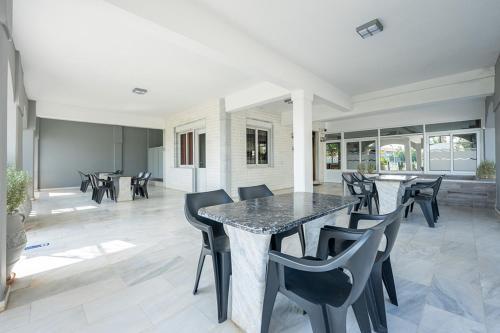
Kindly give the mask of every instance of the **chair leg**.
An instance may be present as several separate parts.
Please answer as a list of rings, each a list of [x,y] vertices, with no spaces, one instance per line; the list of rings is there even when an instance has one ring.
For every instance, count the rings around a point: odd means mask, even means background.
[[[396,290],[395,285],[390,258],[389,256],[382,264],[382,278],[387,292],[389,296],[390,300],[392,304],[398,306],[398,303]]]
[[[306,247],[305,238],[304,229],[303,225],[300,225],[298,231],[298,233],[301,245],[302,255],[303,256],[305,256]]]
[[[361,333],[371,333],[371,329],[367,306],[366,297],[364,293],[362,293],[356,302],[353,303],[352,307]]]
[[[97,193],[97,203],[100,204],[101,204],[103,198],[105,193],[105,190],[103,189],[99,189]]]
[[[369,287],[371,290],[371,297],[373,298],[368,297],[368,302],[372,309],[371,314],[373,314],[372,321],[373,328],[377,332],[387,332],[387,325],[385,305],[384,295],[383,291],[382,274],[380,264],[375,263],[370,276],[369,281]]]
[[[146,199],[149,199],[147,187],[144,187],[144,191],[143,189]]]
[[[418,203],[420,206],[424,215],[429,226],[429,227],[434,228],[435,226],[434,221],[434,217],[432,211],[431,202],[429,201],[418,201]]]
[[[371,196],[367,198],[367,205],[370,216],[371,215],[373,214],[372,205],[372,198]]]
[[[374,195],[375,206],[376,205],[377,214],[380,214],[380,206],[379,202],[378,193],[375,197]]]
[[[343,307],[337,308],[326,305],[327,318],[328,317],[329,332],[336,333],[346,333],[347,329],[347,308]],[[313,328],[313,332],[315,332],[314,330]]]
[[[196,276],[195,280],[195,284],[193,290],[193,295],[196,295],[198,291],[199,279],[200,281],[201,274],[203,267],[206,255],[204,248],[202,247],[200,254],[198,263]]]
[[[414,202],[413,202],[410,207],[410,212],[413,212],[414,204]]]
[[[305,310],[309,318],[313,333],[328,333],[332,332],[339,333],[345,333],[345,330],[343,331],[332,330],[329,326],[329,322],[328,317],[323,306],[319,305],[308,306]]]
[[[228,253],[214,253],[212,256],[214,271],[216,291],[217,306],[218,312],[218,322],[221,323],[227,320],[228,298],[229,286],[230,264],[230,258],[225,255],[231,255]]]
[[[279,288],[279,284],[278,275],[275,263],[269,263],[268,268],[264,296],[262,313],[261,328],[261,333],[268,333],[273,310],[275,301]]]

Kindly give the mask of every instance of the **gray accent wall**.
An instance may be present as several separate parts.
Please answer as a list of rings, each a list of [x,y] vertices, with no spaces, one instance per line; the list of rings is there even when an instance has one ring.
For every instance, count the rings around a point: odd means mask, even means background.
[[[39,188],[79,187],[80,179],[77,171],[89,172],[110,171],[121,169],[125,175],[135,175],[142,171],[147,171],[148,129],[69,121],[39,118],[39,155],[38,166]]]
[[[123,134],[123,172],[127,175],[135,175],[142,171],[147,170],[147,154],[148,148],[147,133],[147,129],[128,127],[124,127]]]
[[[109,125],[76,122],[48,119],[40,119],[39,146],[39,188],[52,188],[78,186],[80,181],[77,170],[85,172],[96,171],[112,171],[114,167],[113,127]]]
[[[148,147],[150,148],[159,147],[163,146],[163,130],[157,129],[148,129]]]

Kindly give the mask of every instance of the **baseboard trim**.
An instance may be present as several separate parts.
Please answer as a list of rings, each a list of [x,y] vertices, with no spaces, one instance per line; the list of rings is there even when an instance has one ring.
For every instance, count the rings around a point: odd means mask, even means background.
[[[11,285],[7,285],[6,287],[6,291],[3,298],[0,301],[0,313],[6,310],[7,308],[8,301],[10,294],[11,289]]]
[[[68,190],[79,189],[79,187],[77,186],[73,187],[66,187],[52,188],[48,188],[38,189],[39,192],[44,192],[58,190]]]

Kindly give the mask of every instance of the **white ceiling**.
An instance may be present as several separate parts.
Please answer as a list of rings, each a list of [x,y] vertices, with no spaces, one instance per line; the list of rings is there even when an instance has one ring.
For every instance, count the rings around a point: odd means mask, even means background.
[[[202,4],[255,39],[345,91],[351,94],[358,94],[493,65],[500,51],[500,0],[386,0],[382,1],[366,0],[347,1],[343,0],[317,0],[313,1],[295,0],[197,0]],[[364,41],[355,32],[356,27],[378,17],[384,25],[384,32]]]
[[[15,0],[13,33],[16,46],[21,52],[28,96],[33,99],[98,109],[126,111],[140,111],[153,114],[181,110],[215,96],[223,96],[255,82],[242,73],[189,51],[173,43],[166,30],[153,23],[100,0]],[[130,92],[135,87],[147,88],[150,93],[140,96]]]
[[[317,0],[308,2],[303,0],[192,0],[191,5],[210,10],[218,19],[228,22],[255,40],[352,95],[396,86],[493,65],[500,50],[500,0],[355,0]],[[89,108],[119,111],[141,111],[150,115],[182,110],[208,99],[223,96],[256,83],[262,79],[253,77],[234,66],[193,50],[176,40],[175,32],[102,0],[14,0],[14,40],[22,55],[27,93],[30,98]],[[356,33],[355,27],[377,17],[386,27],[382,33],[363,41]],[[130,93],[135,86],[149,89],[149,94],[141,96]],[[165,10],[175,11],[174,2],[165,1]],[[321,104],[315,106],[315,112],[333,112],[328,110]],[[206,34],[216,35],[217,31],[208,30]]]

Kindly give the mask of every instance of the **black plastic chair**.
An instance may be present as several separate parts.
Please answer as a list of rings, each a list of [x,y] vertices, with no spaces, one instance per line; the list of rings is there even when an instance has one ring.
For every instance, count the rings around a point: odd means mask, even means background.
[[[98,178],[98,176],[94,174],[89,175],[91,182],[93,191],[92,195],[92,199],[99,204],[101,203],[105,193],[108,198],[111,197],[112,201],[116,201],[116,192],[113,180],[106,180]]]
[[[310,319],[311,325],[314,333],[341,333],[346,331],[347,309],[352,305],[362,332],[369,330],[370,326],[363,292],[376,256],[383,232],[383,228],[374,228],[363,232],[357,231],[351,231],[321,230],[318,248],[318,257],[326,258],[329,251],[329,243],[338,236],[356,241],[344,251],[332,258],[324,260],[309,258],[297,258],[275,251],[270,250],[262,317],[261,333],[267,333],[277,293],[280,292],[306,311]],[[353,278],[350,280],[347,270]]]
[[[404,209],[412,202],[408,201],[405,205],[400,205],[393,213],[382,215],[372,215],[356,212],[352,212],[349,223],[349,229],[332,226],[325,226],[322,230],[330,230],[344,232],[355,230],[363,231],[367,229],[358,229],[359,221],[367,220],[372,221],[383,221],[372,228],[383,228],[386,241],[385,249],[382,251],[378,251],[366,289],[366,297],[371,320],[373,327],[376,332],[387,332],[387,323],[384,299],[383,286],[384,285],[392,304],[398,305],[396,290],[394,280],[390,258],[390,254],[395,244],[399,230]],[[330,243],[329,252],[329,256],[335,256],[353,243],[349,240],[344,241],[336,238],[336,242]]]
[[[90,177],[89,175],[82,172],[83,171],[78,171],[79,175],[80,175],[81,181],[80,191],[84,193],[87,192],[88,187],[90,183]]]
[[[281,233],[272,235],[270,249],[277,251],[281,251],[281,247],[283,239],[290,236],[294,235],[298,233],[301,245],[302,254],[304,257],[306,248],[305,239],[303,225],[299,226],[291,229]],[[274,195],[272,191],[265,185],[261,185],[246,187],[239,187],[238,190],[239,198],[241,201],[246,200],[272,196]]]
[[[403,201],[404,201],[410,198],[414,199],[410,206],[406,208],[405,217],[407,217],[409,208],[412,213],[413,211],[413,207],[415,202],[420,206],[429,227],[434,227],[439,217],[439,211],[437,199],[437,195],[438,193],[444,176],[439,176],[435,181],[429,182],[419,182],[405,189],[405,195]],[[430,190],[430,193],[426,193],[425,190]]]
[[[231,265],[230,244],[229,239],[225,232],[222,224],[220,223],[198,215],[199,208],[234,202],[223,189],[214,191],[186,194],[184,212],[189,223],[202,232],[202,244],[193,292],[193,294],[197,294],[200,277],[206,255],[211,255],[213,264],[216,292],[218,312],[218,319],[219,323],[224,322],[227,318],[229,286],[231,271]]]
[[[355,212],[366,205],[370,214],[372,214],[372,195],[371,188],[369,191],[366,187],[371,185],[369,183],[362,182],[355,180],[352,174],[343,173],[342,177],[350,194],[351,195],[357,197],[360,201],[354,205]],[[351,212],[352,208],[351,205],[348,209],[348,214],[352,213]]]
[[[352,177],[356,180],[360,182],[364,182],[369,184],[368,188],[371,191],[372,197],[374,200],[376,205],[377,213],[379,213],[379,208],[380,206],[379,201],[379,197],[378,192],[375,181],[367,177],[362,173],[358,171],[359,172],[356,172],[352,173]]]
[[[147,199],[149,198],[148,189],[148,183],[151,176],[151,172],[146,172],[143,177],[139,178],[137,178],[135,183],[133,186],[133,200],[135,200],[135,195],[138,194],[142,197],[146,197]]]

